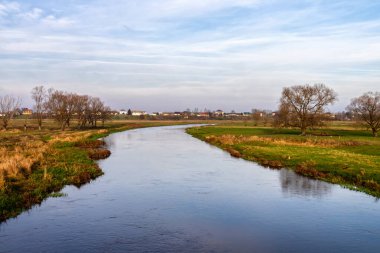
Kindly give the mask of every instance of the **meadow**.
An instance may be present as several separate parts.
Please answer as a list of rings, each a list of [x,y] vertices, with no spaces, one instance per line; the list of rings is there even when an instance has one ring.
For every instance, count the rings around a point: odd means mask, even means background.
[[[269,168],[276,169],[286,168],[294,170],[298,174],[308,177],[342,185],[351,189],[362,191],[380,198],[380,139],[372,137],[370,132],[350,122],[331,122],[326,127],[309,131],[306,136],[301,136],[299,129],[290,129],[255,126],[249,122],[231,123],[226,124],[193,128],[186,131],[193,136],[225,150],[235,157],[253,161]]]

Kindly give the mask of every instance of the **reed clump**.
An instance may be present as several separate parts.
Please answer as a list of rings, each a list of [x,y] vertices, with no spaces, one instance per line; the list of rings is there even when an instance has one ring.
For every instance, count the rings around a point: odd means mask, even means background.
[[[108,158],[111,154],[111,152],[109,150],[105,149],[93,149],[89,151],[89,157],[94,160],[98,160]]]

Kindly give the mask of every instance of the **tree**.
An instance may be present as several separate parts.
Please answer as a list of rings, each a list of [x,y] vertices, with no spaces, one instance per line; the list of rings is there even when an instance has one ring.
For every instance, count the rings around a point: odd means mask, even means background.
[[[45,86],[37,86],[32,89],[32,99],[33,99],[35,103],[34,108],[34,113],[38,123],[39,130],[41,130],[42,126],[43,115],[45,111],[45,104],[47,96],[47,93],[45,88],[43,87]]]
[[[78,95],[76,99],[75,108],[74,110],[76,115],[77,115],[78,124],[77,125],[78,128],[82,128],[85,127],[88,121],[89,117],[88,118],[89,112],[89,103],[90,97],[86,95],[80,96]]]
[[[323,84],[315,84],[311,86],[307,84],[283,88],[282,95],[280,102],[279,112],[286,113],[286,115],[279,116],[290,126],[301,128],[302,135],[305,135],[307,128],[315,126],[321,123],[323,119],[326,106],[335,102],[337,98],[335,91],[327,87]]]
[[[5,95],[7,96],[0,96],[0,117],[2,121],[3,129],[7,130],[9,124],[20,105],[20,99],[9,95]]]
[[[46,103],[46,107],[49,111],[52,117],[58,122],[60,126],[62,131],[65,130],[67,124],[69,124],[71,116],[73,116],[69,114],[74,112],[74,107],[69,106],[70,100],[70,94],[66,93],[66,92],[50,89],[49,90],[49,94],[48,99]]]
[[[351,111],[355,116],[357,118],[364,122],[371,130],[374,137],[378,137],[378,132],[380,128],[380,92],[368,92],[357,98],[352,99],[351,104],[347,106],[347,110]]]
[[[101,119],[102,112],[104,108],[104,104],[100,99],[100,98],[95,97],[91,97],[89,101],[90,114],[91,120],[90,119],[91,124],[95,127],[97,127],[97,121]]]
[[[109,120],[110,118],[111,120],[111,108],[107,106],[104,106],[101,112],[100,118],[101,118],[102,123],[102,127],[104,127],[105,121]]]
[[[66,127],[70,127],[71,121],[77,119],[77,128],[84,128],[88,124],[89,124],[95,127],[97,126],[97,121],[101,120],[103,124],[107,120],[110,118],[111,110],[110,108],[105,106],[103,102],[98,98],[85,95],[80,95],[57,90],[49,89],[49,93],[48,98],[46,102],[46,107],[50,115],[59,123],[62,130],[65,130]]]

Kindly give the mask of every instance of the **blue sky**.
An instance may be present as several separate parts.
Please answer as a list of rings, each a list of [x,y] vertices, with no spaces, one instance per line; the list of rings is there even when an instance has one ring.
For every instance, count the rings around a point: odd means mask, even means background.
[[[339,92],[339,100],[330,110],[335,111],[344,109],[351,98],[367,91],[379,91],[380,83],[380,1],[366,0],[354,1],[240,0],[128,0],[122,1],[112,0],[0,1],[0,94],[12,94],[22,97],[25,105],[31,103],[29,94],[33,86],[40,85],[101,97],[115,109],[132,108],[153,111],[181,110],[199,108],[247,111],[253,108],[276,109],[282,87],[308,83],[324,83]]]

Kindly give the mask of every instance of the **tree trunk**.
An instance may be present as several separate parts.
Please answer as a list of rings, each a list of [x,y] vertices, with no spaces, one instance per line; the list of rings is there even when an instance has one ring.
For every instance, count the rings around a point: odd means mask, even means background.
[[[306,128],[305,127],[301,127],[301,136],[305,136],[306,134]]]
[[[373,137],[378,137],[378,130],[374,128],[372,128],[372,131]]]

